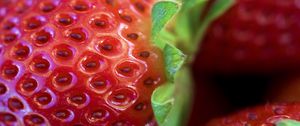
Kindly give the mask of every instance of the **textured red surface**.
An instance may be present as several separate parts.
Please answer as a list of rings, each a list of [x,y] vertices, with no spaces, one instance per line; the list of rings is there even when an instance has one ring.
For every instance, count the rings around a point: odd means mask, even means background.
[[[1,0],[0,6],[0,125],[14,125],[18,126],[22,124],[29,125],[77,125],[120,125],[154,125],[150,98],[154,89],[164,81],[163,61],[160,51],[149,43],[150,25],[150,13],[152,2],[145,0],[66,0]]]

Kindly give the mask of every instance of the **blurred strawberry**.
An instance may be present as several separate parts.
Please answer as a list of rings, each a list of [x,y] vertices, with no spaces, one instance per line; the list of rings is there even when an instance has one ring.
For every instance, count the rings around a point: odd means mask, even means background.
[[[244,110],[243,110],[232,115],[227,116],[219,119],[215,119],[208,123],[207,126],[274,126],[280,122],[287,119],[292,120],[300,120],[299,114],[300,108],[300,103],[284,103],[280,104],[267,104],[263,106],[260,106]],[[299,122],[294,122],[297,123],[299,126]],[[290,125],[293,126],[298,126],[296,125]],[[283,125],[286,126],[290,126],[288,125]]]
[[[300,32],[300,8],[298,0],[233,0],[235,1],[234,5],[210,25],[202,43],[196,61],[195,67],[203,71],[214,73],[230,74],[247,73],[258,73],[260,74],[300,70],[300,37],[297,36]]]

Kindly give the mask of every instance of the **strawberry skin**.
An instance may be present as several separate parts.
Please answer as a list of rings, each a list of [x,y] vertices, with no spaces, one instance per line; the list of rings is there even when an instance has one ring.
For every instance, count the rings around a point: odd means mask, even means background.
[[[151,95],[154,89],[165,80],[163,60],[160,50],[150,43],[150,34],[151,24],[150,13],[153,2],[149,0],[37,0],[0,0],[0,7],[0,125],[11,125],[18,126],[22,125],[31,126],[65,125],[72,126],[98,126],[103,125],[126,126],[156,125],[151,106]]]
[[[278,77],[274,79],[268,88],[266,99],[266,100],[274,102],[299,102],[300,100],[300,81],[300,77],[299,73],[295,74],[294,74],[281,77]]]
[[[283,103],[279,104],[267,104],[263,106],[260,106],[244,110],[232,115],[218,119],[212,120],[209,124],[208,122],[207,126],[263,126],[274,126],[277,122],[283,120],[281,119],[285,119],[300,120],[299,112],[300,110],[300,104],[298,103]]]
[[[298,35],[300,32],[299,24],[300,16],[299,2],[296,0],[259,0],[261,1],[253,0],[235,0],[234,5],[210,25],[202,42],[198,56],[195,65],[196,68],[209,72],[222,73],[222,74],[243,73],[267,73],[299,70],[300,56],[300,39]]]

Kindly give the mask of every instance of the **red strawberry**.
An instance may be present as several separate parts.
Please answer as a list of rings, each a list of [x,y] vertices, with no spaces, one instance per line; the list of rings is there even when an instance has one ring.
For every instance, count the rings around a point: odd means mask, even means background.
[[[210,72],[226,74],[237,73],[267,73],[299,70],[300,56],[300,39],[298,35],[300,32],[300,26],[299,22],[300,18],[300,3],[296,0],[233,0],[235,1],[234,5],[210,25],[202,42],[200,50],[195,65],[197,69],[205,70]]]
[[[150,98],[154,89],[165,80],[162,56],[160,50],[150,43],[151,15],[152,0],[37,0],[0,0],[0,7],[0,125],[62,125],[74,126],[85,125],[112,125],[121,126],[154,124]]]
[[[264,106],[260,106],[249,109],[244,110],[232,115],[218,119],[213,120],[206,126],[273,126],[280,121],[284,119],[300,120],[299,112],[300,110],[300,103],[291,103],[289,104],[267,104]]]
[[[299,74],[294,74],[296,75],[290,75],[274,79],[268,88],[268,93],[267,100],[275,102],[300,102],[300,78]]]

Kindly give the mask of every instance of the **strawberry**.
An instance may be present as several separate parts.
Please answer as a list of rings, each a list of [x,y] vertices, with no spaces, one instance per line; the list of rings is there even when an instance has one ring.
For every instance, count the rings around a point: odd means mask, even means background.
[[[275,78],[272,82],[268,88],[267,95],[266,99],[270,101],[277,102],[299,102],[300,100],[300,84],[299,86],[300,82],[299,73],[297,74],[284,76],[282,77]]]
[[[235,3],[209,26],[201,44],[197,58],[194,65],[197,69],[201,69],[203,71],[214,73],[228,74],[251,73],[260,74],[290,71],[294,71],[299,70],[300,56],[300,49],[298,33],[300,33],[299,24],[300,15],[299,2],[296,0],[263,0],[259,1],[255,0],[233,0]]]
[[[267,104],[263,106],[260,106],[244,110],[232,115],[218,119],[215,119],[208,123],[207,126],[263,126],[274,126],[280,122],[287,119],[292,120],[300,120],[299,114],[300,108],[300,104],[298,103],[280,103],[276,104]]]
[[[165,77],[162,54],[160,50],[150,42],[151,21],[150,14],[153,1],[148,0],[38,0],[0,0],[0,7],[0,125],[26,125],[30,126],[43,125],[65,125],[72,126],[103,125],[128,126],[135,125],[156,125],[153,116],[150,99],[154,89],[165,81]]]

